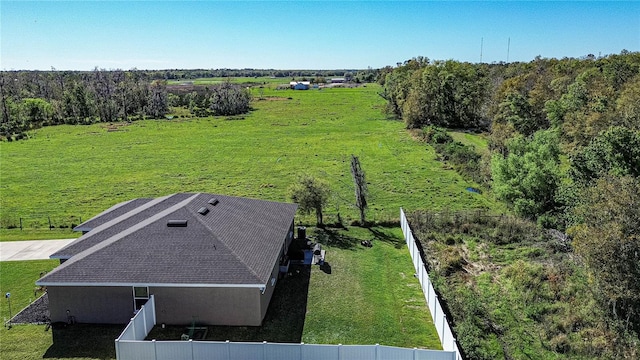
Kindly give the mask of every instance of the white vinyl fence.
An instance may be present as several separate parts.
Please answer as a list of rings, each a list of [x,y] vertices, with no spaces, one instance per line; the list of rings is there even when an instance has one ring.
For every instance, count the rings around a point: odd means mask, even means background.
[[[444,312],[436,294],[421,256],[411,229],[402,208],[400,210],[400,218],[402,230],[416,271],[416,275],[420,282],[425,299],[431,313],[433,321],[441,341],[444,350],[455,352],[455,360],[463,360],[462,356],[456,340],[448,323]]]
[[[155,299],[152,294],[148,300],[130,321],[118,338],[115,340],[116,344],[116,356],[119,360],[118,352],[119,348],[118,343],[124,340],[134,341],[139,340],[144,340],[146,337],[156,324]]]
[[[119,360],[129,359],[144,360],[300,360],[442,360],[454,360],[456,355],[452,352],[433,350],[411,349],[377,345],[328,345],[269,343],[254,343],[199,341],[141,341],[121,340],[117,342]]]

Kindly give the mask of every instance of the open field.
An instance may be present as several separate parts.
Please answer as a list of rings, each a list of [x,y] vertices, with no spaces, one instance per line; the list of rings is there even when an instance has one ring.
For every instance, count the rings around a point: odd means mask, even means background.
[[[403,245],[401,230],[376,227],[369,229],[349,227],[345,230],[333,229],[310,231],[311,235],[326,245],[326,267],[313,266],[310,272],[296,272],[279,282],[264,325],[260,328],[246,327],[210,327],[208,340],[293,342],[343,344],[372,344],[439,349],[440,344],[417,281],[414,277],[409,254]],[[55,328],[46,333],[43,325],[16,325],[9,330],[0,328],[0,353],[8,359],[34,359],[43,357],[64,358],[113,358],[113,340],[124,327],[79,325],[67,328]],[[11,291],[13,313],[24,307],[33,296],[33,283],[41,271],[51,270],[58,263],[54,260],[20,262],[0,262],[0,289],[4,292]],[[150,334],[150,338],[177,340],[185,328],[177,327],[157,328]],[[359,245],[361,240],[370,240],[375,244],[371,249]],[[3,300],[0,312],[8,318],[8,310]]]
[[[224,77],[226,78],[219,77],[214,78],[203,78],[184,80],[169,80],[168,84],[172,85],[181,84],[206,85],[219,84],[227,81],[239,84],[249,84],[253,85],[257,84],[261,84],[272,87],[281,84],[289,84],[292,78],[290,77]]]
[[[369,184],[370,194],[369,218],[376,220],[397,219],[400,205],[409,209],[432,208],[485,208],[503,211],[503,207],[489,197],[467,192],[465,187],[474,186],[435,160],[435,154],[431,148],[412,139],[401,123],[387,119],[381,112],[383,104],[376,85],[351,89],[332,89],[301,91],[265,89],[265,99],[253,102],[254,110],[246,116],[237,118],[213,117],[201,119],[148,120],[127,124],[98,124],[87,126],[60,126],[43,128],[33,132],[29,140],[0,144],[0,203],[2,224],[15,223],[19,217],[41,217],[46,225],[46,215],[72,224],[77,218],[87,219],[118,202],[137,197],[155,197],[175,192],[200,191],[287,201],[287,189],[300,174],[307,173],[328,180],[334,193],[327,210],[329,222],[334,221],[338,207],[343,219],[349,221],[357,218],[357,211],[353,206],[353,188],[348,161],[351,153],[359,156]],[[312,217],[300,217],[299,222],[312,222]]]

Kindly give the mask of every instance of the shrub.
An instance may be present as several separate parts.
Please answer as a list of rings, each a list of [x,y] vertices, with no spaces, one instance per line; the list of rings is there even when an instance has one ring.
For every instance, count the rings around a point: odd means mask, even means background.
[[[424,141],[428,143],[435,144],[444,144],[448,143],[453,142],[453,138],[447,133],[445,129],[435,126],[431,125],[423,128],[422,131],[421,136]]]
[[[241,114],[249,112],[251,96],[249,90],[239,85],[233,84],[229,82],[224,82],[226,83],[214,85],[211,89],[212,93],[210,99],[210,108],[214,115],[229,116]]]

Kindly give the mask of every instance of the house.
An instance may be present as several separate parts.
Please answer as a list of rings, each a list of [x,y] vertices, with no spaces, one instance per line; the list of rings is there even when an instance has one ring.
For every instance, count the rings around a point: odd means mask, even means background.
[[[153,293],[156,301],[157,322],[178,325],[196,323],[211,325],[259,326],[264,318],[278,278],[279,267],[293,238],[293,220],[298,205],[293,204],[202,193],[180,193],[153,199],[137,199],[117,204],[74,229],[85,232],[81,237],[50,257],[60,259],[61,265],[38,280],[35,284],[47,287],[51,322],[110,323],[115,324],[126,323]]]
[[[308,90],[310,86],[310,82],[308,81],[291,81],[290,84],[290,88],[296,90]]]
[[[332,78],[330,82],[334,84],[339,83],[344,83],[346,82],[346,78],[342,77],[338,77],[336,78]]]

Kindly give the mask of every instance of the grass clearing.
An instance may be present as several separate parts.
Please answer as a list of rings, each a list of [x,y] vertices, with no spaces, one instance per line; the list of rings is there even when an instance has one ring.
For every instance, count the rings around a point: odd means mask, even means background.
[[[306,173],[323,178],[330,183],[334,195],[326,211],[329,223],[338,211],[346,221],[358,219],[357,210],[353,205],[353,186],[349,171],[349,156],[358,154],[369,183],[370,195],[368,218],[381,221],[398,218],[398,208],[481,208],[502,210],[502,206],[489,197],[464,191],[471,184],[438,162],[432,149],[412,139],[400,122],[388,120],[382,113],[383,102],[377,84],[366,87],[301,91],[265,89],[265,97],[277,96],[284,101],[255,100],[251,114],[231,120],[224,117],[140,121],[128,124],[47,127],[31,132],[29,141],[0,142],[0,209],[0,223],[15,223],[17,217],[49,216],[53,219],[87,219],[118,202],[138,197],[155,197],[176,192],[199,191],[283,201],[287,201],[287,189],[299,174]],[[300,222],[313,222],[313,217],[300,217]]]
[[[5,241],[39,240],[60,239],[70,239],[79,237],[81,233],[75,232],[68,229],[29,229],[22,231],[18,229],[0,229],[0,242]]]
[[[447,131],[452,136],[453,140],[463,143],[465,145],[470,145],[474,147],[475,151],[481,154],[488,153],[488,140],[484,134],[476,134],[467,132],[457,131]]]

